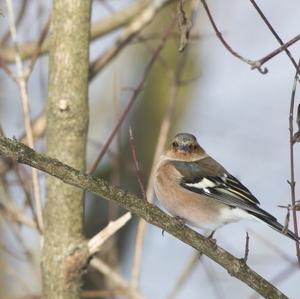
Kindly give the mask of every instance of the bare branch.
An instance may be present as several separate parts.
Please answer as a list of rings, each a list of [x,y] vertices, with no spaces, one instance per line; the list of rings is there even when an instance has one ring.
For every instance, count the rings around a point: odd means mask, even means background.
[[[213,28],[216,34],[216,35],[227,50],[234,56],[240,60],[246,63],[251,66],[252,69],[256,68],[258,69],[260,73],[265,74],[269,71],[266,68],[262,69],[261,69],[260,65],[258,65],[257,61],[251,60],[244,57],[234,50],[232,48],[226,41],[223,37],[222,33],[221,33],[216,24],[212,16],[208,6],[205,0],[201,0],[201,1],[210,21]]]
[[[297,112],[297,116],[296,121],[298,127],[298,131],[294,134],[293,139],[294,142],[300,142],[300,104],[298,104]]]
[[[147,199],[145,189],[142,180],[140,168],[139,163],[137,157],[136,151],[133,134],[131,127],[129,129],[129,140],[131,147],[132,155],[135,167],[136,176],[138,181],[139,186],[142,194],[143,199],[147,201]]]
[[[247,262],[249,253],[249,236],[248,232],[246,232],[245,247],[244,258],[243,258],[245,262]]]
[[[181,224],[175,219],[163,212],[155,206],[120,188],[109,184],[101,178],[87,175],[59,161],[37,153],[30,148],[16,141],[4,137],[0,137],[0,155],[4,157],[12,159],[15,161],[29,165],[47,173],[61,180],[66,183],[96,194],[101,197],[116,202],[117,204],[144,219],[148,222],[161,228],[192,247],[206,255],[227,270],[229,274],[244,282],[264,297],[271,298],[288,298],[284,294],[262,277],[255,272],[245,263],[217,245],[213,241],[202,236],[188,227]]]
[[[23,2],[22,0],[21,6],[19,10],[18,14],[16,18],[16,27],[18,27],[18,26],[22,20],[25,15],[25,13],[27,9],[29,1],[28,0],[24,0]],[[7,30],[7,31],[3,36],[0,42],[0,46],[5,45],[11,36],[11,34],[10,30]],[[0,13],[1,15],[1,11]]]
[[[296,71],[298,67],[296,62],[292,55],[288,49],[288,47],[284,47],[285,45],[284,43],[276,31],[270,23],[259,7],[254,0],[250,0],[250,1],[259,14],[262,19],[274,36],[281,46],[285,48],[282,50],[284,50],[292,62],[296,69]]]
[[[19,51],[19,47],[17,41],[17,34],[15,25],[14,14],[13,8],[11,0],[6,0],[8,12],[11,35],[14,44],[15,50],[15,61],[18,73],[16,80],[20,91],[21,101],[24,119],[24,123],[26,135],[28,141],[28,145],[32,148],[34,148],[34,143],[32,130],[31,126],[31,122],[28,91],[27,88],[26,75],[24,71],[23,65]],[[43,230],[43,224],[42,207],[40,193],[40,188],[38,176],[36,170],[32,169],[32,181],[34,198],[37,216],[38,229],[41,231]]]
[[[298,75],[300,63],[300,58],[296,69],[296,73],[294,77],[293,87],[292,90],[290,104],[290,109],[288,118],[289,122],[289,134],[290,156],[290,180],[289,182],[291,194],[291,204],[293,208],[292,210],[293,220],[294,231],[297,237],[299,236],[298,228],[297,215],[295,207],[296,205],[296,197],[295,185],[296,183],[295,178],[295,174],[294,151],[294,144],[295,146],[294,139],[293,127],[294,115],[294,110],[296,90],[297,83],[298,79]],[[299,241],[295,243],[296,248],[296,252],[299,266],[300,266],[300,246]]]
[[[295,43],[300,40],[300,35],[299,33],[296,37],[292,38],[292,39],[281,46],[257,61],[256,64],[261,67],[261,66],[274,57],[280,53],[287,50],[286,49],[291,46]]]
[[[190,32],[192,28],[192,23],[188,18],[184,9],[184,6],[185,0],[179,0],[177,8],[178,23],[180,32],[180,43],[179,50],[180,52],[184,51],[185,48],[188,43],[189,39]]]

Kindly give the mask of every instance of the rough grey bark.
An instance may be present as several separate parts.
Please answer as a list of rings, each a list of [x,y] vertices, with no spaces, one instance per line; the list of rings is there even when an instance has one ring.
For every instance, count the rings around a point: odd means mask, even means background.
[[[0,137],[0,156],[13,159],[15,161],[29,165],[63,180],[64,182],[94,193],[108,200],[112,200],[119,205],[151,223],[163,229],[210,258],[227,270],[230,275],[235,277],[246,284],[265,298],[283,298],[288,298],[273,285],[250,268],[243,259],[238,259],[222,248],[218,246],[212,241],[202,236],[175,219],[169,216],[153,205],[134,195],[110,184],[100,178],[87,175],[59,161],[34,152],[33,150],[22,144],[4,137]],[[84,260],[85,251],[81,255],[79,249],[77,256]]]
[[[61,160],[82,171],[85,169],[86,143],[88,124],[88,74],[90,19],[91,0],[53,0],[49,64],[50,70],[49,77],[47,119],[47,153],[51,156]],[[80,282],[81,275],[79,269],[85,260],[78,257],[77,252],[82,250],[81,246],[87,246],[82,240],[83,212],[83,190],[67,185],[53,177],[46,176],[46,199],[44,213],[44,243],[42,255],[43,298],[79,298]]]

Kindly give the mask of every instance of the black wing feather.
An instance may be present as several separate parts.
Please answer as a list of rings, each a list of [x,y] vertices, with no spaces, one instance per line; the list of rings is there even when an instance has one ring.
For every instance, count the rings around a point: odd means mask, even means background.
[[[228,173],[218,162],[209,157],[201,160],[192,162],[178,161],[171,161],[177,170],[181,173],[182,177],[180,184],[183,188],[200,194],[204,194],[232,207],[238,207],[254,214],[262,215],[270,219],[275,220],[275,218],[265,211],[258,207],[259,202],[255,196],[236,178]],[[213,183],[213,186],[198,188],[197,184],[204,180],[206,179]],[[212,163],[214,167],[209,167]]]
[[[182,187],[190,191],[210,197],[215,199],[233,208],[240,208],[245,210],[249,212],[255,216],[260,215],[276,221],[276,218],[262,209],[256,204],[252,200],[248,201],[243,198],[237,196],[229,190],[224,183],[221,185],[213,187],[201,188],[194,187],[183,181],[180,184]]]
[[[202,160],[192,162],[174,161],[173,164],[180,173],[181,173],[182,177],[180,184],[182,187],[190,191],[210,197],[223,203],[233,208],[240,208],[264,222],[272,228],[294,240],[299,242],[299,239],[292,231],[288,230],[284,233],[284,227],[278,222],[276,218],[258,206],[259,202],[255,196],[251,193],[249,189],[242,184],[238,179],[231,175],[217,162],[211,158],[207,158]],[[212,159],[215,167],[214,170],[208,167]]]

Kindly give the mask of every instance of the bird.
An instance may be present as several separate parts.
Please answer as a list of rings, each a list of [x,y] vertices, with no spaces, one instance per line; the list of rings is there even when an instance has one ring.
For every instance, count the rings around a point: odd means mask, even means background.
[[[212,233],[217,229],[227,224],[237,222],[244,219],[255,220],[262,222],[293,240],[299,243],[299,237],[279,223],[275,217],[260,207],[260,203],[256,197],[237,178],[232,175],[219,163],[206,153],[206,152],[199,144],[195,136],[188,133],[179,133],[174,138],[167,150],[162,154],[156,166],[154,181],[154,190],[158,199],[166,210],[173,216],[183,221],[185,224],[197,227],[204,230],[207,234]]]

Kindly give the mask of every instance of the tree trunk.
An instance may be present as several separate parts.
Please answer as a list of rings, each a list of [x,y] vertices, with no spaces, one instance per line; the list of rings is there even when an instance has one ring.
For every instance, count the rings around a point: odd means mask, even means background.
[[[47,154],[63,161],[82,171],[85,171],[86,145],[88,122],[88,81],[90,16],[91,0],[54,0],[52,12],[51,39],[49,65],[50,66],[47,115]],[[65,184],[53,177],[47,175],[46,182],[46,200],[44,214],[44,242],[42,258],[43,298],[80,298],[79,294],[81,282],[81,268],[84,258],[80,259],[80,254],[85,246],[82,235],[83,217],[83,191]]]

